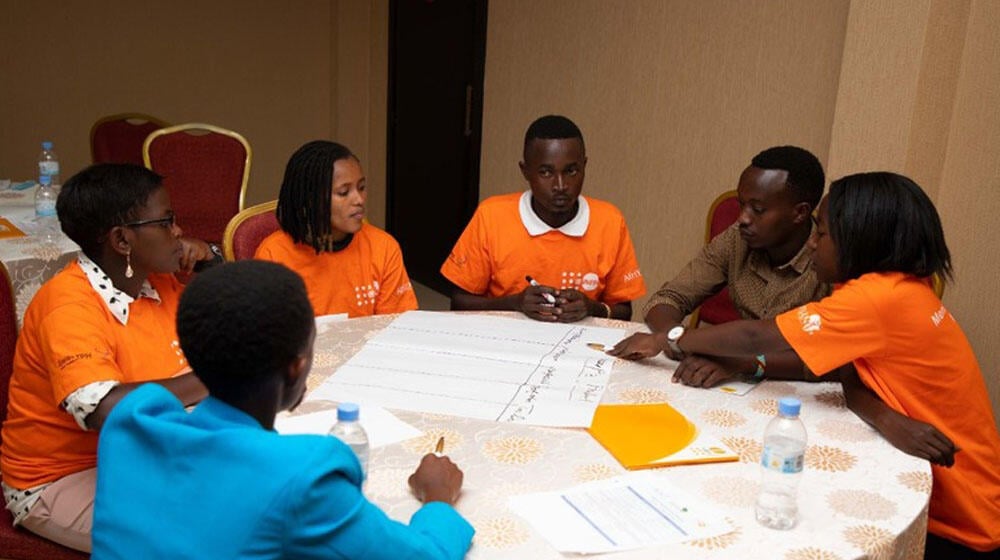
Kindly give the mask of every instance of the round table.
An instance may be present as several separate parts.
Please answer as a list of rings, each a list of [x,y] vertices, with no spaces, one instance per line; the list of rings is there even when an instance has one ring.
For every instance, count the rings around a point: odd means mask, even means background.
[[[839,384],[765,381],[744,396],[674,384],[669,379],[676,363],[662,356],[640,362],[617,361],[602,403],[639,403],[668,402],[704,430],[712,433],[740,455],[740,462],[667,467],[652,471],[701,498],[723,514],[733,531],[713,538],[618,553],[614,558],[761,558],[795,560],[829,560],[859,558],[923,558],[931,475],[929,463],[898,451],[848,409]],[[365,494],[394,518],[405,523],[420,504],[410,493],[406,482],[423,454],[431,452],[440,436],[447,440],[447,453],[465,473],[465,486],[456,508],[475,526],[476,534],[468,558],[564,558],[506,505],[508,496],[559,489],[628,472],[584,430],[544,428],[398,410],[394,414],[424,432],[420,437],[371,451]],[[775,414],[779,397],[788,395],[802,399],[802,418],[808,431],[806,466],[799,491],[800,519],[791,531],[766,529],[755,521],[753,507],[761,478],[758,464],[764,427]],[[316,336],[314,366],[307,386],[312,391],[396,316],[374,316],[325,325]],[[630,333],[645,329],[638,323],[589,318],[584,324],[625,329]],[[296,414],[334,407],[333,402],[305,402]],[[494,313],[499,316],[528,318],[516,313]]]

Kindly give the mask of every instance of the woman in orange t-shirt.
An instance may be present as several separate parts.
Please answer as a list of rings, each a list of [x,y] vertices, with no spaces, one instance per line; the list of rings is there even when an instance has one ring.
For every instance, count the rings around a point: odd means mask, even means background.
[[[399,245],[390,234],[365,222],[366,180],[359,161],[347,147],[330,141],[313,141],[304,145],[292,155],[286,167],[276,212],[281,229],[264,239],[255,254],[255,258],[281,263],[298,273],[304,280],[316,316],[345,313],[351,317],[396,313],[417,309],[417,301],[404,265]]]
[[[68,547],[89,552],[99,433],[109,413],[124,396],[145,382],[154,382],[163,386],[188,405],[205,397],[205,388],[190,370],[178,344],[175,326],[176,310],[182,287],[172,273],[182,270],[190,273],[199,262],[221,261],[205,241],[183,238],[161,177],[146,168],[130,164],[96,164],[76,174],[65,183],[58,197],[57,212],[63,232],[82,248],[80,255],[41,287],[28,306],[18,340],[9,389],[9,404],[2,430],[1,466],[3,495],[17,525]]]
[[[996,558],[1000,551],[1000,442],[982,373],[964,333],[931,288],[931,276],[950,277],[951,263],[939,217],[930,199],[913,181],[897,174],[882,172],[851,175],[834,182],[818,210],[817,228],[809,243],[814,249],[814,267],[820,282],[837,283],[833,294],[818,302],[811,302],[768,321],[740,321],[694,330],[667,342],[681,352],[719,356],[750,356],[792,348],[814,372],[840,371],[848,407],[875,428],[897,449],[932,462],[933,482],[930,501],[926,558]],[[673,379],[700,375],[695,371],[678,368]]]

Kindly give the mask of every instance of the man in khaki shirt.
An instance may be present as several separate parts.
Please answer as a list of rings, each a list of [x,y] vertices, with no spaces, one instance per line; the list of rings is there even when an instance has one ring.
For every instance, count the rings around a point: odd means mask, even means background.
[[[644,307],[645,320],[653,334],[638,333],[623,340],[610,351],[612,355],[633,360],[653,356],[664,350],[670,358],[682,360],[672,379],[692,386],[709,387],[741,375],[786,379],[815,379],[793,352],[726,360],[695,355],[683,357],[672,345],[683,333],[682,320],[708,298],[726,287],[740,316],[745,319],[768,319],[811,300],[818,300],[829,293],[829,286],[819,283],[812,268],[812,253],[806,243],[812,232],[811,216],[822,195],[825,179],[821,164],[813,154],[798,147],[783,146],[770,148],[756,155],[740,176],[737,193],[741,209],[737,222],[706,245],[697,257],[686,265],[675,278],[661,287]]]

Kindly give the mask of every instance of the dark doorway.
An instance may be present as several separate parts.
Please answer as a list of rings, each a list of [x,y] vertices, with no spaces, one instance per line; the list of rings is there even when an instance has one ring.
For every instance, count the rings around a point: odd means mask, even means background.
[[[407,269],[412,279],[440,292],[450,294],[451,284],[437,272],[478,205],[487,0],[391,0],[390,5],[389,42],[387,182],[387,228],[400,243]]]

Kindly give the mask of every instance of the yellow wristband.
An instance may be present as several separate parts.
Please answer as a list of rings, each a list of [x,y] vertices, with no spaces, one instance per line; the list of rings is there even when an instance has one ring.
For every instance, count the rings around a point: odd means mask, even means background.
[[[597,302],[599,303],[603,306],[606,313],[605,318],[611,318],[611,309],[609,305],[603,302]]]

